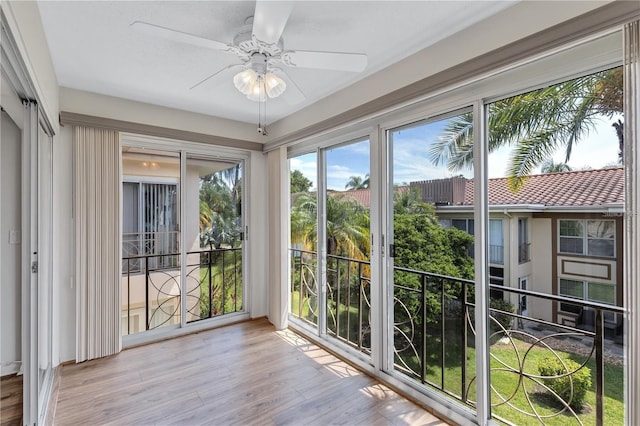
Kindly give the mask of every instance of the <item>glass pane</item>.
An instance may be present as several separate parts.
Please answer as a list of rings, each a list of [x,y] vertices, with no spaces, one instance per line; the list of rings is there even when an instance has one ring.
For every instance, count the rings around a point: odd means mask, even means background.
[[[504,257],[503,236],[503,223],[501,219],[490,219],[489,224],[489,262],[493,264],[503,264]]]
[[[567,236],[580,237],[584,235],[583,225],[582,221],[572,220],[560,220],[560,236]]]
[[[327,257],[326,262],[327,322],[327,333],[344,343],[364,353],[370,353],[370,299],[370,190],[369,185],[370,163],[370,145],[368,139],[326,150],[326,221],[325,225]]]
[[[291,211],[290,220],[290,245],[291,275],[290,280],[291,284],[290,309],[291,314],[316,326],[318,322],[318,280],[316,279],[317,267],[317,153],[311,153],[289,158]]]
[[[166,326],[176,325],[180,323],[180,282],[179,179],[180,175],[178,154],[124,147],[122,154],[123,181],[122,218],[122,334],[126,335]]]
[[[597,283],[589,282],[588,285],[588,295],[587,293],[588,300],[604,303],[615,304],[616,298],[616,289],[613,285]]]
[[[583,282],[571,280],[561,279],[560,282],[560,289],[559,293],[564,296],[574,297],[576,298],[583,299],[584,295]]]
[[[461,129],[470,127],[472,115],[468,110],[448,117],[419,123],[389,131],[388,136],[393,163],[393,217],[393,240],[394,250],[392,283],[394,296],[393,311],[394,364],[397,371],[448,397],[470,404],[474,400],[473,375],[464,372],[475,371],[473,357],[466,357],[473,346],[473,334],[471,326],[466,320],[465,313],[473,317],[473,276],[474,272],[473,245],[473,200],[467,196],[471,187],[473,174],[472,163],[461,158],[460,168],[452,169],[445,154],[451,151],[446,147],[456,142]],[[463,133],[464,147],[470,151],[472,143],[468,133]],[[455,212],[451,212],[452,205],[456,207]]]
[[[609,220],[603,221],[600,220],[596,221],[587,221],[588,231],[588,238],[613,239],[615,236],[615,222]]]
[[[575,253],[580,254],[584,253],[583,245],[584,241],[582,238],[560,237],[560,252],[565,253]]]
[[[614,242],[613,240],[595,239],[588,239],[588,254],[592,256],[598,256],[613,257],[615,249]]]
[[[242,162],[213,160],[188,155],[186,162],[185,198],[187,222],[184,229],[187,254],[186,265],[186,296],[187,322],[197,321],[243,310],[243,226],[242,215],[243,169]]]
[[[620,136],[624,123],[622,111],[622,71],[617,68],[571,80],[497,101],[488,105],[488,172],[489,214],[492,219],[502,218],[509,233],[519,228],[519,241],[527,246],[511,247],[518,239],[515,234],[504,238],[505,283],[503,288],[505,310],[490,310],[492,324],[511,315],[505,313],[520,302],[522,296],[512,291],[518,286],[517,277],[528,277],[527,308],[520,317],[512,318],[509,331],[489,339],[492,416],[499,422],[510,424],[595,424],[595,406],[601,402],[604,409],[603,424],[623,424],[624,398],[620,384],[624,376],[621,314],[602,309],[605,319],[604,336],[594,337],[598,307],[592,304],[595,300],[622,305],[613,295],[621,293],[624,286],[622,244],[615,235],[615,229],[623,229],[624,213],[612,217],[611,208],[621,212],[624,207],[624,170],[621,153],[624,142]],[[593,386],[586,386],[584,395],[556,391],[585,377],[595,384],[596,370],[604,372],[604,393],[599,396]],[[605,338],[607,350],[617,355],[597,366],[593,348],[601,343]],[[585,277],[596,276],[611,279],[612,285],[587,285]],[[560,361],[577,363],[568,375]],[[542,206],[530,213],[522,206]],[[560,296],[572,298],[576,304],[560,300]],[[539,377],[566,375],[564,379]],[[607,256],[606,263],[594,256]]]

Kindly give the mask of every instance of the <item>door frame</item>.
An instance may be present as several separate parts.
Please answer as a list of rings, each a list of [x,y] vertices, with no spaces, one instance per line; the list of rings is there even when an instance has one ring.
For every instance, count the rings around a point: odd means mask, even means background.
[[[186,181],[186,161],[189,155],[194,155],[204,159],[238,162],[242,164],[242,198],[243,202],[242,211],[242,228],[245,233],[242,248],[242,270],[246,271],[243,275],[243,311],[190,323],[186,323],[186,288],[181,286],[180,308],[181,312],[181,323],[174,326],[165,327],[125,336],[121,336],[123,348],[130,347],[163,339],[182,335],[251,318],[251,294],[249,260],[250,252],[248,242],[248,234],[249,212],[251,211],[250,188],[251,153],[249,151],[221,146],[215,146],[194,142],[122,132],[120,136],[120,153],[123,147],[139,148],[174,153],[178,153],[180,158],[180,181],[178,185],[178,192],[182,195]],[[184,231],[186,220],[186,210],[183,205],[186,201],[186,197],[179,195],[180,232],[180,244],[181,258],[186,259],[185,235]],[[185,262],[181,262],[180,282],[185,282],[186,276],[186,269]],[[127,181],[121,173],[120,182]],[[122,197],[122,185],[120,185],[120,197]],[[122,236],[119,243],[122,247]],[[120,215],[122,218],[122,202]]]

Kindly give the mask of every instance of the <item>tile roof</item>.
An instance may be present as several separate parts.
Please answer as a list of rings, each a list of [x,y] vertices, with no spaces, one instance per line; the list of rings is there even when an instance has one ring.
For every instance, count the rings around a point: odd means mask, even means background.
[[[357,190],[339,191],[331,192],[331,194],[340,195],[344,199],[351,199],[356,201],[368,209],[370,206],[370,189],[359,189]]]
[[[548,206],[597,206],[624,203],[624,169],[620,167],[601,169],[542,174],[530,176],[518,192],[514,192],[509,189],[506,178],[489,179],[489,205],[528,204],[540,204]],[[463,205],[473,205],[474,181],[469,179],[466,183],[465,200]]]
[[[519,205],[534,204],[563,207],[579,206],[588,207],[624,203],[624,169],[620,167],[602,169],[553,173],[534,175],[529,176],[524,185],[518,192],[511,191],[507,184],[507,178],[499,178],[489,179],[489,205]],[[331,191],[332,195],[354,200],[366,207],[370,207],[370,189],[360,189],[345,191]],[[467,180],[465,190],[465,201],[459,205],[473,205],[474,180]]]

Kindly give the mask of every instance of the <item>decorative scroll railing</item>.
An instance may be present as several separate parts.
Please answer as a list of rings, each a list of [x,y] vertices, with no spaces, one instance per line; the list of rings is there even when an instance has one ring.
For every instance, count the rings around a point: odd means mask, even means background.
[[[188,317],[187,322],[193,322],[226,314],[241,311],[243,307],[242,248],[226,248],[206,251],[192,252],[187,253],[187,291],[186,295]]]
[[[578,307],[584,314],[571,320],[568,314],[562,324],[524,316],[502,300],[492,301],[489,311],[490,374],[493,417],[506,423],[575,424],[590,423],[600,425],[617,421],[605,416],[605,372],[611,366],[605,362],[605,331],[608,338],[620,337],[621,326],[613,327],[604,317],[620,319],[624,310],[619,307],[491,284],[489,289],[502,292],[505,300],[526,298],[550,314],[566,304]],[[475,352],[474,281],[397,267],[394,271],[394,321],[393,325],[394,361],[396,371],[471,407],[475,406]],[[336,256],[327,256],[327,333],[366,353],[370,351],[370,274],[368,262]],[[317,258],[315,252],[292,249],[292,314],[313,324],[318,322]],[[586,417],[574,403],[578,387],[578,376],[591,376],[592,405]],[[558,361],[563,370],[554,376],[542,375],[538,369],[538,362],[546,357]],[[569,390],[561,394],[553,384],[562,382]],[[582,317],[592,318],[589,323],[580,323]]]
[[[179,252],[179,231],[165,231],[161,232],[146,232],[122,233],[122,239],[123,273],[129,271],[130,273],[141,272],[143,266],[153,269],[161,268],[176,267],[175,258],[174,254]],[[133,258],[145,256],[148,264],[142,265],[140,260]],[[125,259],[130,259],[126,264]]]
[[[168,325],[179,324],[181,320],[181,284],[180,253],[122,257],[124,270],[122,279],[123,291],[122,315],[123,319],[123,334],[130,334],[153,329]],[[243,310],[242,248],[227,248],[212,250],[187,252],[186,275],[186,319],[187,323]]]

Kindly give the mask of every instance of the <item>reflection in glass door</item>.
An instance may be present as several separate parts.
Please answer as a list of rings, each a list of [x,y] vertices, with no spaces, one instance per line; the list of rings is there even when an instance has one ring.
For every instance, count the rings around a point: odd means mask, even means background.
[[[186,162],[185,200],[186,212],[186,224],[184,228],[186,251],[186,323],[193,322],[226,314],[243,311],[244,305],[243,265],[243,243],[245,232],[243,217],[243,162],[213,160],[188,155]]]
[[[388,297],[392,311],[393,365],[395,371],[432,389],[466,403],[473,399],[472,375],[467,373],[474,365],[473,357],[468,351],[472,347],[474,338],[466,319],[473,292],[474,263],[473,254],[473,204],[467,203],[465,197],[473,172],[470,168],[454,174],[441,164],[439,154],[449,140],[471,122],[471,112],[462,112],[454,115],[416,123],[388,131],[388,154],[392,172],[388,192],[388,212],[390,243],[388,247]]]
[[[126,335],[159,328],[179,325],[181,320],[180,249],[180,217],[179,208],[180,154],[123,147],[122,157],[123,182],[122,193],[122,334]]]

